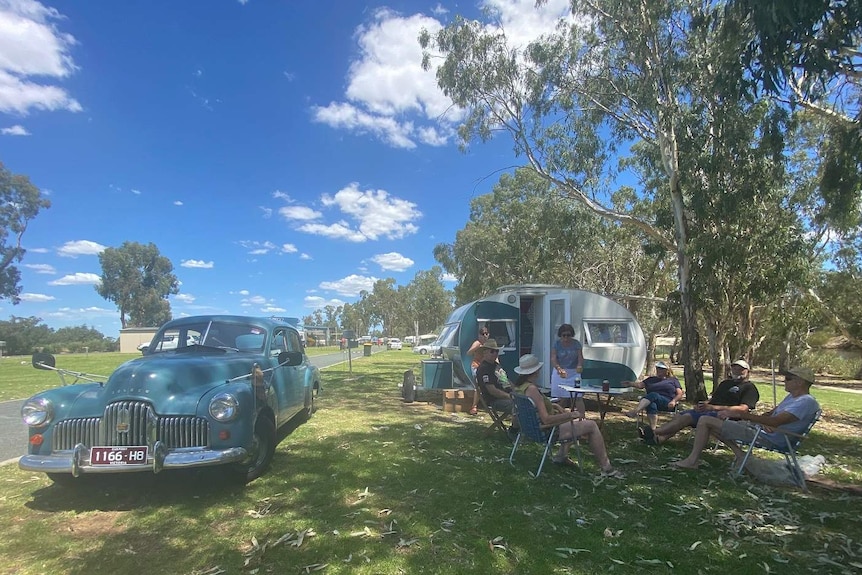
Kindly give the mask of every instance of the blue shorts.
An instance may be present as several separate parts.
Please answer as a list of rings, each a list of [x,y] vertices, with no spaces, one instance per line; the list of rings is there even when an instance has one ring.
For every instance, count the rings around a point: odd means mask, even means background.
[[[644,395],[642,399],[648,399],[651,403],[646,408],[646,413],[651,414],[655,414],[659,411],[670,411],[668,406],[671,400],[658,393],[652,392]]]
[[[700,417],[705,416],[718,417],[718,411],[711,411],[699,412],[695,410],[687,410],[681,413],[690,415],[692,419],[691,427],[696,427]]]

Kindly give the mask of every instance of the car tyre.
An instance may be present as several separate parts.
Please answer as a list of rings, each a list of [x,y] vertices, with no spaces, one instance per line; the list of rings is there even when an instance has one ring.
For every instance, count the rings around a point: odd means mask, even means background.
[[[314,402],[315,392],[313,386],[306,391],[306,397],[305,408],[303,412],[303,419],[307,421],[311,418],[314,412]]]
[[[257,419],[254,431],[254,438],[249,461],[236,466],[237,479],[247,483],[261,477],[268,469],[273,459],[276,445],[276,431],[274,423],[268,417],[262,416]]]
[[[419,350],[421,355],[426,355],[428,354],[428,350],[424,348]]]

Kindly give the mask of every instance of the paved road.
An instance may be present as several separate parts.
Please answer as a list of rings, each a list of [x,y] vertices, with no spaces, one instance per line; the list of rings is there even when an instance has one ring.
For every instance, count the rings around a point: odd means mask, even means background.
[[[14,462],[26,452],[27,436],[27,429],[20,418],[20,410],[25,399],[0,402],[0,465]],[[342,363],[348,360],[346,352],[337,352],[331,354],[312,356],[309,359],[312,364],[322,368]],[[353,360],[363,355],[363,350],[355,349],[352,354]]]

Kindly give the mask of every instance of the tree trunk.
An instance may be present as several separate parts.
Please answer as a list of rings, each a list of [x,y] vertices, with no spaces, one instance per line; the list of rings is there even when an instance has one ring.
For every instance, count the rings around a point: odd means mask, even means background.
[[[667,174],[674,220],[680,301],[680,329],[682,341],[681,352],[681,360],[684,370],[686,397],[687,401],[699,401],[707,399],[699,351],[699,336],[696,313],[691,291],[691,264],[688,252],[687,219],[685,208],[685,200],[680,180],[677,142],[673,126],[669,119],[668,129],[658,134],[659,145],[664,166]]]

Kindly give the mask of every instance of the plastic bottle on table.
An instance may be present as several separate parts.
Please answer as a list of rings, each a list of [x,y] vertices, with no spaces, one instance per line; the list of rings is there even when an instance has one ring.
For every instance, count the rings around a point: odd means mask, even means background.
[[[576,371],[574,378],[574,387],[579,388],[581,387],[581,374],[577,372]]]

